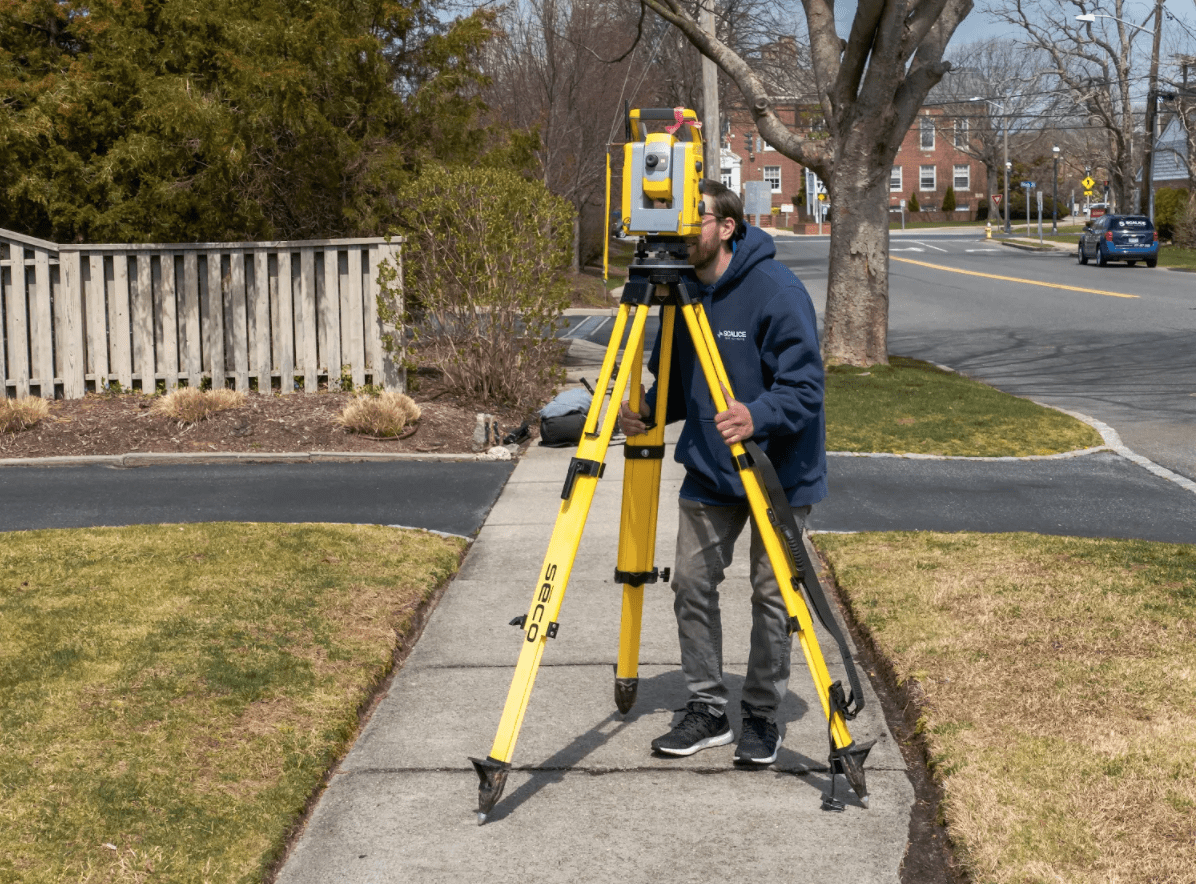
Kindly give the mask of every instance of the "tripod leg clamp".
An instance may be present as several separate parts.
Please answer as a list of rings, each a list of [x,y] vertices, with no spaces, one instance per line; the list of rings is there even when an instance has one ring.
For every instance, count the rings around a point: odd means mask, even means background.
[[[624,456],[626,459],[643,460],[663,460],[665,451],[665,447],[662,445],[657,446],[624,444]]]
[[[624,584],[639,588],[645,584],[654,583],[659,579],[666,583],[670,581],[671,569],[667,567],[662,570],[655,568],[651,571],[637,572],[623,571],[616,568],[613,581],[617,584]]]
[[[560,499],[568,500],[571,496],[575,482],[579,476],[593,476],[601,479],[605,469],[605,463],[600,461],[572,457]]]

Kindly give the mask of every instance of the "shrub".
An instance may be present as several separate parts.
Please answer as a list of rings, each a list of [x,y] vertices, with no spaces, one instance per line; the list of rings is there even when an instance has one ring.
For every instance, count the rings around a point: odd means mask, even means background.
[[[532,404],[549,385],[561,378],[560,345],[554,335],[562,312],[569,302],[569,281],[574,211],[568,202],[551,194],[544,186],[502,169],[428,166],[403,202],[404,230],[408,245],[404,252],[405,294],[412,337],[429,345],[421,349],[424,361],[441,371],[451,390],[489,402],[518,406]]]
[[[916,192],[911,192],[910,196],[907,202],[907,211],[911,213],[920,212],[920,205],[917,198]]]
[[[952,185],[949,185],[945,191],[942,207],[942,212],[955,212],[957,203],[956,196]]]
[[[1183,227],[1187,214],[1189,199],[1188,190],[1181,188],[1161,188],[1155,192],[1155,223],[1160,239],[1171,240],[1175,239],[1178,231]]]
[[[163,415],[182,424],[195,424],[218,412],[244,406],[246,399],[245,392],[221,388],[204,391],[191,387],[183,387],[169,393],[157,400],[151,409],[153,413]]]
[[[342,412],[336,422],[348,431],[379,437],[397,437],[408,424],[418,421],[421,415],[421,408],[406,394],[392,392],[384,392],[375,396],[356,396]]]
[[[14,434],[34,426],[49,415],[49,406],[46,400],[39,397],[24,397],[16,399],[0,399],[0,434]]]

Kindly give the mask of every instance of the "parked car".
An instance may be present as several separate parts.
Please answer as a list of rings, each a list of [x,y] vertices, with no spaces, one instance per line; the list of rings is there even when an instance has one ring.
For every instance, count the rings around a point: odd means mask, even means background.
[[[1114,215],[1101,216],[1087,223],[1079,239],[1077,255],[1079,264],[1086,264],[1094,258],[1100,266],[1104,266],[1110,261],[1124,261],[1132,267],[1139,261],[1144,261],[1149,268],[1157,265],[1159,245],[1157,232],[1149,218],[1142,215]]]

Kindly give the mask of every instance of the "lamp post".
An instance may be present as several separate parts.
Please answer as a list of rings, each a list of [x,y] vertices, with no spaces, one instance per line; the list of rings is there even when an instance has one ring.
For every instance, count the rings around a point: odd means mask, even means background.
[[[1057,145],[1052,148],[1054,163],[1052,205],[1052,235],[1058,235],[1058,229],[1057,224],[1058,218],[1057,203],[1058,181],[1058,165],[1060,153],[1060,149]]]
[[[1143,168],[1143,192],[1140,198],[1139,211],[1147,215],[1153,222],[1154,214],[1153,161],[1158,95],[1157,83],[1162,24],[1163,0],[1156,0],[1155,7],[1152,13],[1155,19],[1149,77],[1148,94],[1145,121],[1145,142]],[[1150,33],[1146,28],[1121,19],[1115,16],[1101,13],[1091,13],[1076,16],[1077,20],[1091,25],[1098,18],[1108,18],[1140,31]]]
[[[1008,157],[1008,145],[1009,123],[1008,118],[1005,113],[1005,104],[978,96],[967,99],[972,102],[983,101],[997,107],[1004,122],[1004,209],[1003,213],[1004,219],[1003,231],[1007,234],[1011,233],[1010,218],[1009,189],[1009,181],[1011,166]]]

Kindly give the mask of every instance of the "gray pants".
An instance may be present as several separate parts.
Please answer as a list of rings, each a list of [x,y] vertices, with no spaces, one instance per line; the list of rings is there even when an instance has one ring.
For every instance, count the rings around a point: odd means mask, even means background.
[[[682,669],[689,692],[688,704],[704,704],[714,715],[723,714],[729,701],[722,670],[722,630],[718,588],[732,559],[734,544],[751,516],[747,504],[722,507],[681,499],[675,567],[671,582],[675,594],[674,609],[677,620]],[[788,613],[755,523],[751,527],[752,628],[747,672],[742,693],[742,703],[755,715],[774,721],[790,674],[791,638],[788,631]],[[794,508],[799,527],[803,529],[810,507]]]

